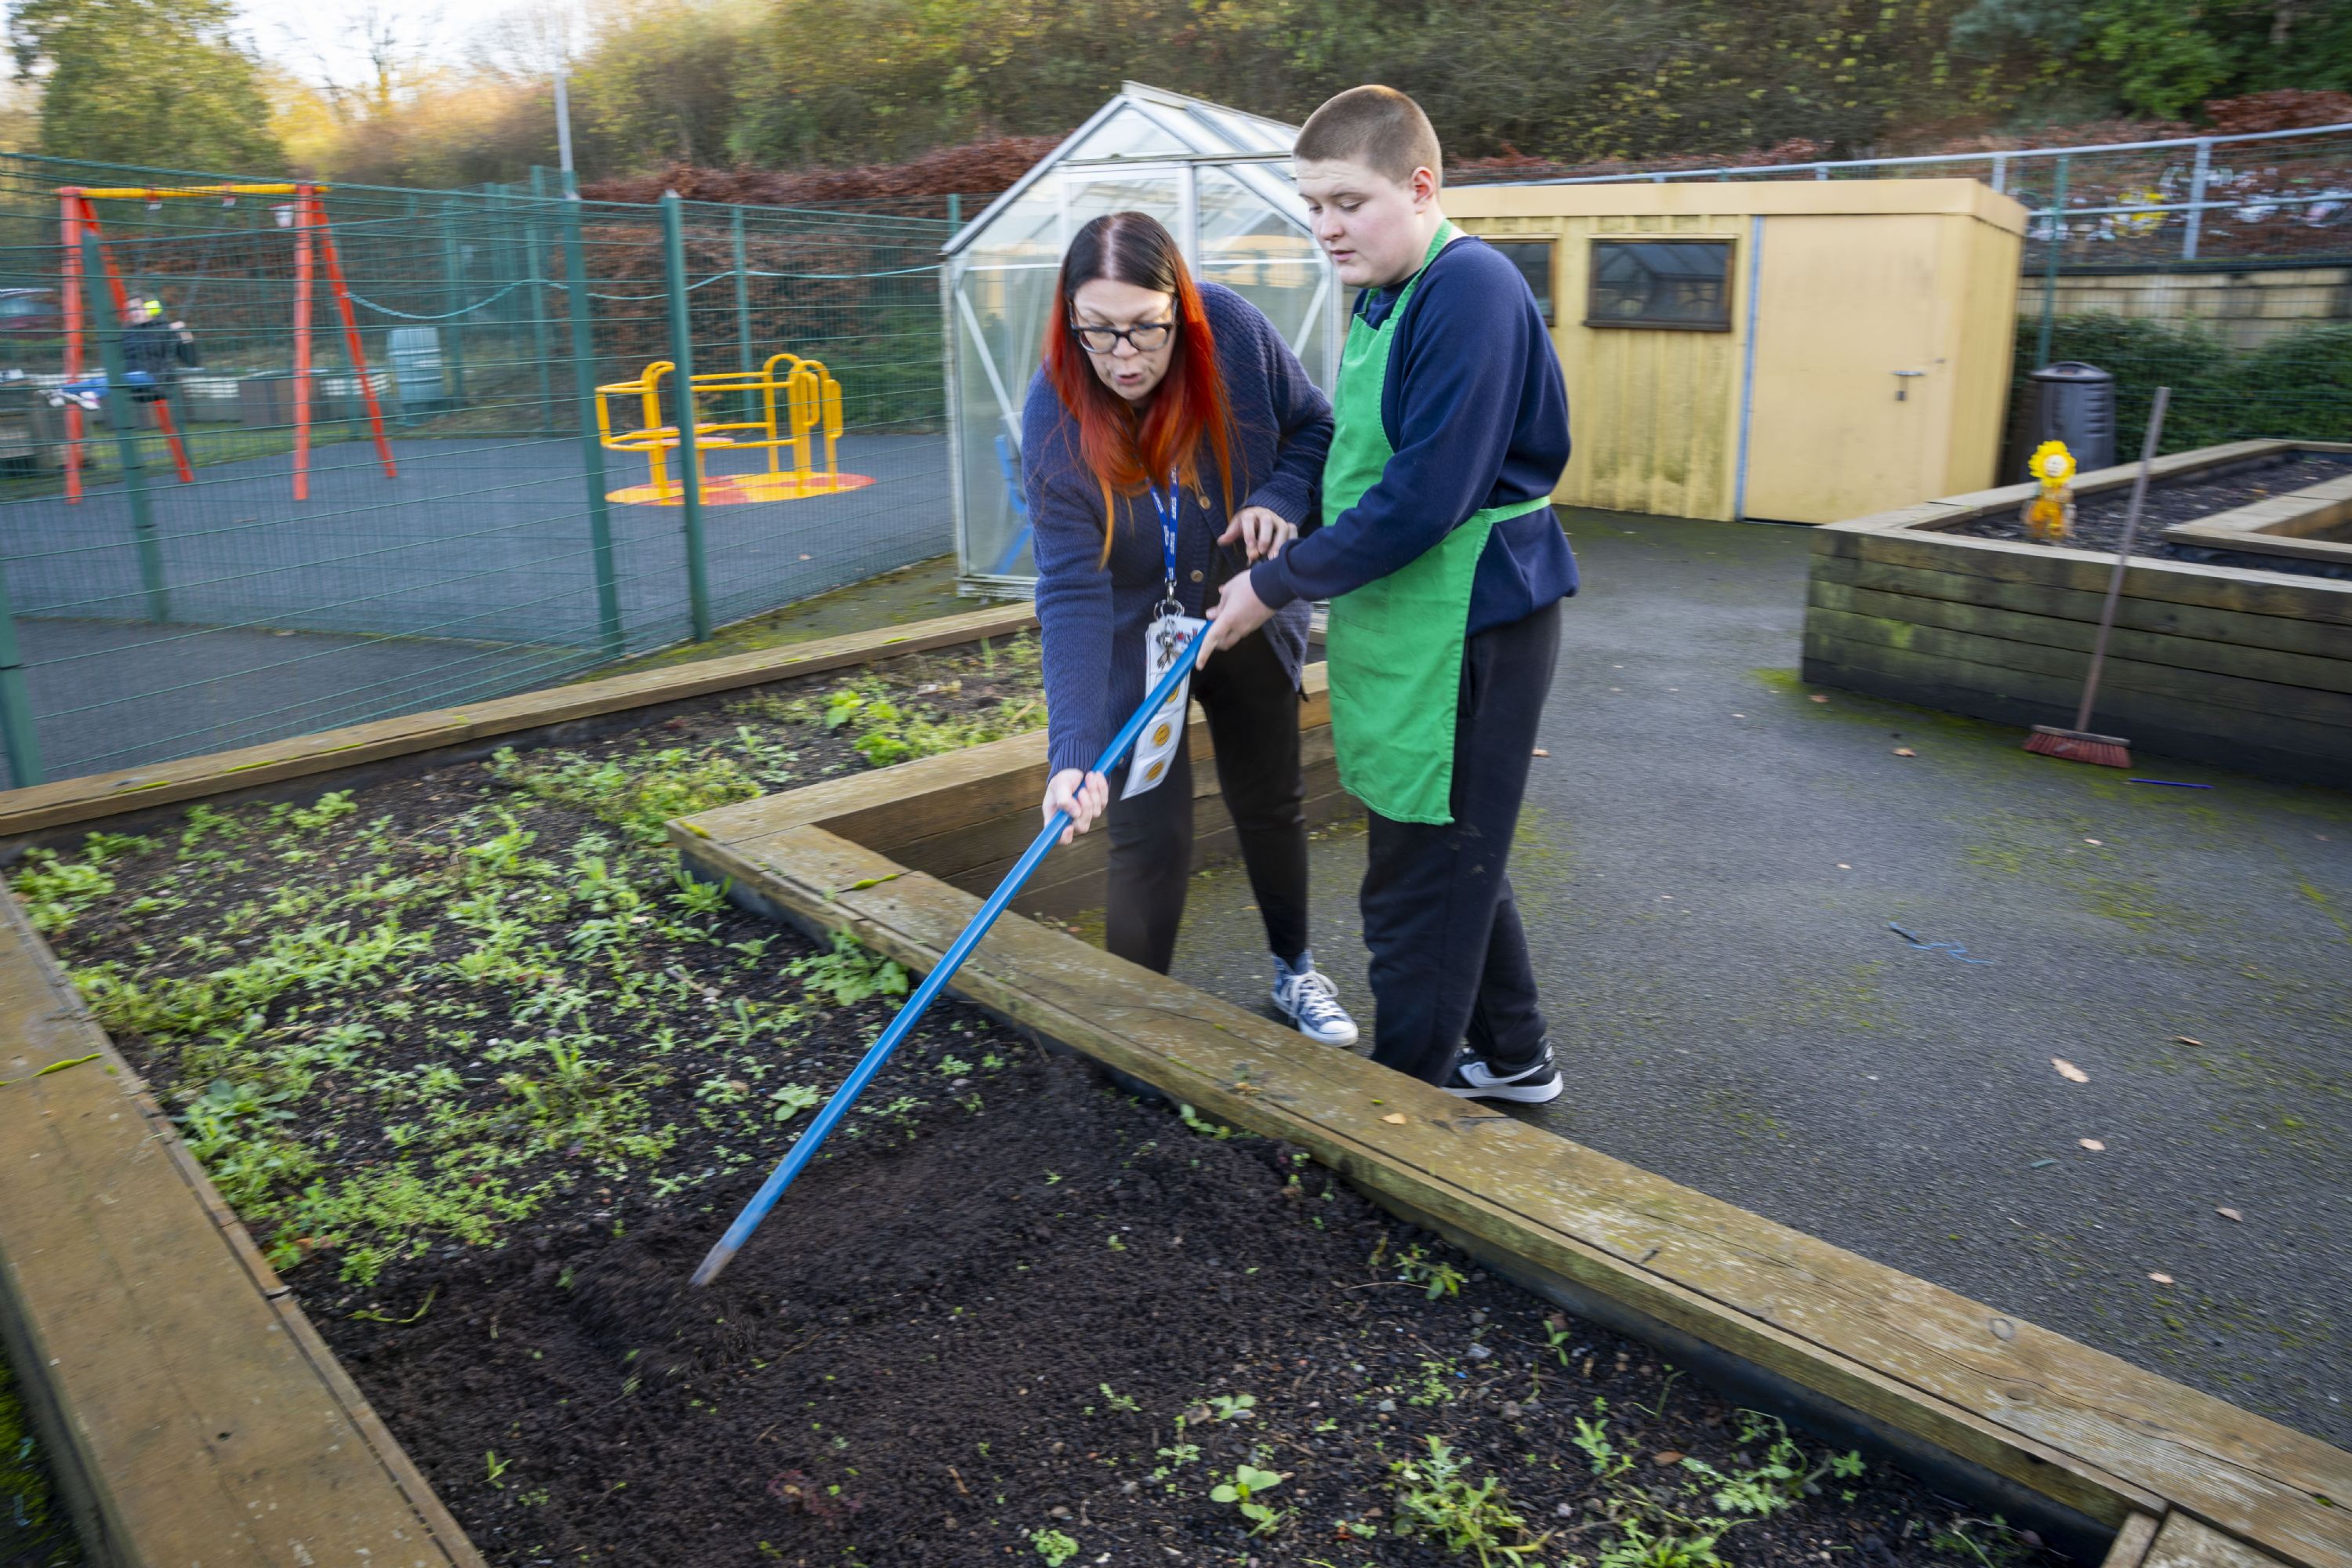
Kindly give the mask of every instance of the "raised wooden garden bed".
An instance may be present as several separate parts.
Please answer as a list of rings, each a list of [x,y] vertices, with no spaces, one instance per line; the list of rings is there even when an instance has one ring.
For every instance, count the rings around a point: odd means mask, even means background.
[[[1024,918],[1009,917],[915,1039],[852,1125],[709,1297],[677,1286],[725,1217],[890,1011],[888,961],[930,963],[1035,820],[1043,742],[1032,733],[872,772],[821,715],[923,691],[852,669],[911,646],[845,638],[719,689],[547,695],[589,707],[361,763],[329,744],[268,764],[321,770],[254,792],[249,766],[174,772],[175,806],[50,863],[32,899],[48,942],[9,903],[0,970],[16,1001],[0,1069],[0,1301],[109,1557],[136,1563],[967,1563],[1029,1561],[1433,1564],[1460,1561],[1428,1519],[1493,1477],[1520,1522],[1481,1516],[1489,1542],[1552,1565],[1730,1517],[1729,1563],[2023,1562],[2021,1538],[1985,1522],[1996,1509],[2114,1564],[2352,1564],[2352,1457],[1937,1289],[1327,1048]],[[725,787],[769,765],[808,786],[692,814],[668,837],[709,883],[679,885],[650,829],[674,788]],[[316,1166],[294,1183],[211,1154],[240,1224],[180,1138],[236,1115],[263,1152]],[[280,987],[221,1030],[183,1028],[307,942],[341,989]],[[125,828],[88,793],[0,807],[28,836]],[[343,1199],[407,1162],[437,1202],[366,1213]],[[123,965],[92,993],[121,1026],[119,1054],[50,958],[52,942],[81,970]],[[1195,1110],[1130,1102],[1038,1042],[1065,1046]],[[1045,907],[1092,900],[1075,855],[1038,893]],[[445,1122],[493,1163],[444,1167],[429,1157]],[[1790,1441],[1741,1405],[1797,1415],[1822,1436]],[[1890,1456],[1978,1507],[1958,1510],[1883,1462]],[[1215,1492],[1255,1470],[1262,1518]],[[213,1087],[222,1069],[307,1076]],[[1345,809],[1317,761],[1318,815]],[[550,742],[510,761],[490,754],[519,734]],[[352,928],[312,941],[322,909]],[[1328,758],[1310,701],[1308,756]]]
[[[2159,458],[2142,545],[2127,570],[2093,729],[2126,737],[2146,752],[2315,784],[2352,783],[2352,572],[2327,549],[2352,469],[2352,448],[2319,443],[2253,440]],[[2052,547],[2009,536],[2030,485],[1960,496],[1820,529],[1815,537],[1804,632],[1803,679],[2007,723],[2073,723],[2133,471],[2127,465],[2084,476],[2077,483],[2079,547]]]

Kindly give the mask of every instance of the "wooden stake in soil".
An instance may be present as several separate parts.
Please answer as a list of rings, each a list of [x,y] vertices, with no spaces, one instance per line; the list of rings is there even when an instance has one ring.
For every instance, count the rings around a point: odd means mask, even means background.
[[[2053,757],[2120,768],[2132,766],[2126,739],[2089,732],[2088,726],[2125,576],[2131,557],[2168,401],[2169,387],[2158,388],[2144,438],[2143,450],[2129,500],[2120,550],[2105,600],[2074,727],[2071,730],[2036,724],[2024,747],[2027,751]]]
[[[814,1154],[819,1144],[844,1116],[987,932],[1071,823],[1068,812],[1057,812],[1050,820],[811,1123],[698,1268],[690,1283],[704,1287],[718,1277]],[[1202,647],[1202,638],[1196,632],[1089,771],[1106,775],[1129,753],[1143,731],[1189,678]]]

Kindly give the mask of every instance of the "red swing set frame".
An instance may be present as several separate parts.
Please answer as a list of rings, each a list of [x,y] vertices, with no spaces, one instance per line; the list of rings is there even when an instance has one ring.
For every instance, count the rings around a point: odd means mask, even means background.
[[[322,270],[339,316],[343,340],[366,409],[374,444],[387,478],[398,477],[332,232],[320,196],[330,186],[304,183],[204,185],[168,187],[60,187],[67,382],[79,381],[86,370],[87,335],[96,325],[87,321],[81,241],[94,235],[117,318],[129,313],[129,296],[92,204],[100,200],[220,199],[226,205],[241,195],[290,195],[296,253],[294,319],[294,411],[293,496],[308,500],[311,423],[313,271]],[[66,405],[67,441],[66,489],[69,504],[82,499],[83,408],[70,400]],[[185,447],[167,398],[152,405],[181,483],[194,482]]]

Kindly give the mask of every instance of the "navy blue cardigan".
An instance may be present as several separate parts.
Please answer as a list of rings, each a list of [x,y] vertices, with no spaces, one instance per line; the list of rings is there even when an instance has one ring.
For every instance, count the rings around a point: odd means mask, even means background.
[[[1142,648],[1146,627],[1165,586],[1160,527],[1149,498],[1113,496],[1115,535],[1107,570],[1101,563],[1104,510],[1101,488],[1079,454],[1077,426],[1041,370],[1029,385],[1023,418],[1023,477],[1031,516],[1052,770],[1090,767],[1117,729],[1143,700]],[[1331,406],[1268,318],[1235,292],[1206,282],[1199,288],[1213,334],[1231,413],[1236,507],[1264,506],[1294,523],[1310,519],[1331,434]],[[1181,498],[1177,545],[1178,596],[1188,614],[1199,616],[1212,588],[1246,564],[1241,547],[1215,544],[1230,520],[1213,458],[1203,458],[1202,497],[1188,489]],[[1310,607],[1303,599],[1278,611],[1264,628],[1294,684],[1305,655]]]

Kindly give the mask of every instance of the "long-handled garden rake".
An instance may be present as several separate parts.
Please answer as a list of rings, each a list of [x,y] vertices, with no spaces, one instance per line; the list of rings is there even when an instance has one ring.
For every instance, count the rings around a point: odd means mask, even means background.
[[[908,1035],[1070,825],[1067,812],[1055,813],[935,965],[705,1258],[691,1279],[694,1286],[707,1286],[723,1270]],[[1128,754],[1147,725],[1191,673],[1202,643],[1196,634],[1098,758],[1091,772],[1107,774]]]

